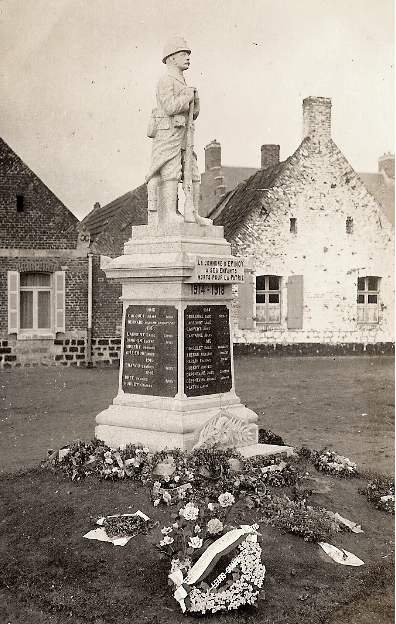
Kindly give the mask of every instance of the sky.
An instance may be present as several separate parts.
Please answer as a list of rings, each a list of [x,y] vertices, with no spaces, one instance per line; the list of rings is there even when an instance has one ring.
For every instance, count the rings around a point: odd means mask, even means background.
[[[198,88],[202,112],[196,122],[195,145],[200,171],[204,171],[204,147],[215,139],[222,144],[222,165],[260,168],[260,145],[272,143],[279,144],[281,161],[294,153],[302,139],[302,100],[310,95],[332,98],[332,137],[356,172],[376,172],[380,155],[395,152],[394,39],[394,0],[196,0],[190,3],[180,0],[0,0],[0,136],[80,220],[91,211],[95,202],[104,205],[142,184],[150,165],[151,141],[147,136],[147,126],[155,100],[156,81],[167,70],[161,61],[166,40],[177,35],[185,38],[192,51],[190,69],[184,73],[188,85]]]

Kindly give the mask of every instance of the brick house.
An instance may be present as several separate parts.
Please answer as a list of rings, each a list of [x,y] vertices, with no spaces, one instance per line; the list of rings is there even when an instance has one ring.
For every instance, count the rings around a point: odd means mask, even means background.
[[[80,365],[118,362],[120,353],[122,308],[120,300],[121,286],[106,277],[102,268],[109,259],[122,254],[124,243],[131,237],[131,226],[147,223],[147,193],[146,184],[102,207],[98,203],[81,223],[47,187],[4,141],[0,138],[0,216],[2,225],[0,233],[0,367],[35,365],[40,364]]]
[[[250,344],[254,350],[293,353],[324,353],[334,349],[345,352],[368,350],[379,353],[391,348],[394,340],[394,229],[381,204],[368,190],[331,138],[331,98],[309,97],[303,101],[303,141],[293,155],[283,162],[279,162],[279,152],[271,145],[266,155],[266,146],[262,146],[262,157],[266,158],[267,167],[261,169],[228,193],[224,197],[209,215],[216,225],[224,225],[226,238],[231,242],[234,254],[251,258],[251,270],[246,275],[245,283],[236,287],[234,319],[234,339],[241,352],[248,352]],[[388,160],[384,159],[387,177],[391,179],[392,173]]]
[[[84,361],[87,337],[87,291],[89,236],[79,224],[78,220],[29,168],[4,141],[0,139],[0,335],[0,367],[53,363],[77,365]]]

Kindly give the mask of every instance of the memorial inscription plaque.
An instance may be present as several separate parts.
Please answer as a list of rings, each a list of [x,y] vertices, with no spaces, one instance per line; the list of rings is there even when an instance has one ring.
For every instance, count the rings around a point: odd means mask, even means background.
[[[152,305],[131,305],[126,309],[125,324],[124,349],[122,380],[122,388],[124,392],[128,393],[158,396],[174,397],[178,392],[177,357],[178,327],[178,311],[174,306]]]
[[[229,315],[229,311],[226,305],[190,305],[185,308],[184,319],[184,391],[187,397],[228,392],[232,387]]]

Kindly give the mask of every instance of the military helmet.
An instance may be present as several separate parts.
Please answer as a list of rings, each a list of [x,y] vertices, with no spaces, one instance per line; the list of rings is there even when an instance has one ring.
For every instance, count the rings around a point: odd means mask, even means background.
[[[166,64],[166,59],[173,54],[176,54],[177,52],[184,51],[191,53],[191,51],[186,42],[182,37],[173,37],[165,44],[164,49],[162,62]]]

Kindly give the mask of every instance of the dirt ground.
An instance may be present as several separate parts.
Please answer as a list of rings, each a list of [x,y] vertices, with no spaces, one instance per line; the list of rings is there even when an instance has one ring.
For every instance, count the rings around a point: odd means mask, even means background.
[[[330,448],[356,462],[360,470],[370,470],[385,474],[394,474],[394,360],[390,357],[320,357],[263,358],[259,357],[240,358],[235,361],[235,385],[242,402],[258,413],[260,426],[281,436],[287,444],[294,446],[306,445],[313,449]],[[48,449],[57,449],[77,439],[89,441],[94,435],[96,414],[110,405],[117,393],[118,371],[113,368],[78,369],[55,367],[34,367],[30,368],[2,370],[0,374],[0,472],[9,472],[39,463],[47,454]]]
[[[393,573],[394,569],[393,516],[377,510],[357,489],[364,483],[359,479],[341,479],[310,471],[315,478],[315,491],[310,498],[310,504],[340,513],[344,517],[363,524],[364,533],[341,532],[331,536],[331,543],[356,555],[364,561],[363,567],[342,566],[329,559],[318,545],[266,524],[261,509],[246,510],[242,502],[237,503],[242,524],[259,524],[262,537],[262,561],[266,568],[265,589],[266,599],[258,603],[257,607],[244,607],[239,611],[199,618],[182,613],[167,583],[169,560],[159,558],[155,545],[162,537],[160,527],[169,525],[171,509],[164,506],[153,507],[148,489],[133,481],[112,482],[90,478],[77,482],[51,472],[34,469],[28,472],[0,476],[1,501],[0,512],[1,537],[0,544],[0,624],[122,624],[195,624],[206,621],[215,624],[394,624]],[[123,548],[116,548],[104,542],[81,539],[93,526],[90,518],[117,513],[127,513],[137,508],[146,513],[160,525],[148,534],[135,537]]]
[[[57,449],[77,439],[89,441],[94,435],[95,415],[109,405],[117,392],[118,370],[112,369],[31,368],[1,371],[0,376],[0,467],[1,479],[4,518],[0,548],[0,557],[5,563],[0,572],[0,623],[22,624],[59,624],[73,619],[74,624],[128,624],[132,612],[147,624],[194,624],[198,619],[180,614],[166,584],[167,564],[156,556],[154,535],[140,536],[124,549],[109,548],[107,544],[80,539],[90,527],[90,518],[141,509],[163,525],[168,523],[168,508],[152,507],[148,490],[128,481],[117,483],[96,480],[76,482],[45,471],[16,472],[22,467],[37,466],[50,449]],[[267,569],[265,585],[266,599],[256,608],[212,618],[215,623],[306,624],[390,624],[394,621],[393,560],[394,517],[377,510],[358,490],[366,481],[338,479],[311,470],[305,473],[308,487],[313,487],[310,504],[333,511],[360,524],[365,533],[337,533],[332,543],[361,557],[366,566],[355,568],[337,565],[325,556],[318,545],[264,524],[260,509],[247,511],[242,522],[262,524],[264,562]],[[259,426],[280,435],[287,444],[320,450],[326,446],[356,461],[359,471],[394,474],[394,361],[391,357],[293,358],[270,358],[248,357],[235,360],[236,390],[242,401],[259,414]]]

